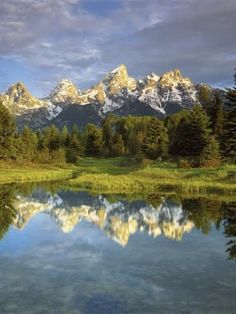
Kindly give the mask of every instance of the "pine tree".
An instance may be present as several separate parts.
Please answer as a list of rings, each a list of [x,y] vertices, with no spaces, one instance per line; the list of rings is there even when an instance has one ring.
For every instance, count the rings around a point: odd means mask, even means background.
[[[85,130],[86,138],[86,153],[88,156],[99,157],[102,155],[103,142],[102,137],[102,130],[98,128],[93,124],[88,124]]]
[[[215,112],[213,122],[213,132],[215,136],[218,141],[221,141],[223,132],[224,124],[224,115],[223,104],[220,95],[217,93],[215,97]]]
[[[48,148],[50,151],[55,150],[60,148],[60,135],[59,130],[55,127],[57,126],[53,125],[52,126],[45,128],[43,134],[43,140],[42,144],[43,148]]]
[[[10,113],[6,107],[1,103],[0,104],[0,159],[3,159],[16,158],[16,127],[13,119]]]
[[[205,146],[207,145],[211,131],[209,127],[209,119],[207,115],[203,109],[200,105],[196,105],[188,112],[186,114],[182,119],[179,124],[177,128],[173,142],[171,151],[173,155],[179,156],[194,157],[197,159],[202,153]]]
[[[21,157],[26,160],[32,161],[36,155],[38,140],[37,136],[29,127],[25,126],[20,137],[20,143],[19,152]]]
[[[72,128],[71,136],[76,136],[78,139],[80,135],[78,127],[75,123]]]
[[[69,141],[69,134],[67,126],[64,126],[61,132],[60,137],[61,141],[60,139],[62,145],[64,146],[68,145]]]
[[[111,153],[112,135],[113,134],[112,129],[112,125],[115,119],[115,117],[111,114],[110,114],[103,120],[102,127],[102,134],[104,145],[104,155],[105,155],[109,156]]]
[[[125,147],[124,142],[121,135],[117,133],[113,136],[113,138],[111,147],[112,155],[115,156],[119,156],[123,155],[125,151]]]
[[[78,159],[78,158],[82,153],[82,146],[81,142],[76,135],[77,134],[72,134],[70,138],[69,143],[66,149],[66,159],[68,162],[72,162],[75,163]]]
[[[225,125],[223,135],[223,144],[222,142],[223,153],[226,158],[234,162],[236,162],[236,71],[235,69],[234,79],[235,83],[235,87],[227,89],[226,98],[226,105],[227,107],[225,121]]]
[[[220,161],[219,144],[215,138],[214,136],[210,136],[208,142],[204,148],[200,157],[200,165],[203,167],[217,167],[220,165]]]
[[[163,122],[154,117],[150,119],[150,120],[147,124],[144,139],[143,147],[142,149],[146,157],[151,159],[155,159],[162,156],[166,156],[168,152],[168,134],[167,130],[164,126]]]

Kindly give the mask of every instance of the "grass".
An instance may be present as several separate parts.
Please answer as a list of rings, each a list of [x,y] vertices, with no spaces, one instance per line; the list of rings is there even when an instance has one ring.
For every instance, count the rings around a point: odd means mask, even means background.
[[[35,182],[46,181],[52,181],[68,179],[72,177],[76,167],[71,165],[54,166],[48,165],[39,165],[35,166],[31,165],[24,166],[20,165],[11,165],[11,167],[0,167],[0,184],[19,183]]]
[[[86,190],[92,193],[116,194],[145,195],[155,193],[163,193],[176,192],[183,195],[192,195],[196,196],[207,195],[217,199],[221,195],[228,195],[231,199],[235,198],[236,190],[236,182],[235,178],[231,178],[229,174],[236,171],[236,165],[225,165],[217,169],[183,169],[179,168],[173,163],[159,163],[157,162],[143,168],[137,167],[137,165],[132,159],[118,158],[102,159],[84,158],[79,161],[77,165],[48,166],[32,165],[18,165],[12,164],[0,165],[0,184],[36,182],[47,181],[65,180],[63,187]]]
[[[93,192],[112,193],[143,193],[141,194],[169,191],[175,191],[180,193],[197,194],[226,194],[233,195],[236,191],[236,183],[235,179],[231,179],[228,175],[230,171],[236,171],[236,165],[225,165],[216,169],[183,169],[179,168],[173,163],[155,163],[144,168],[138,168],[134,162],[126,160],[122,158],[104,159],[98,159],[86,158],[80,160],[77,167],[75,178],[68,180],[68,185]]]

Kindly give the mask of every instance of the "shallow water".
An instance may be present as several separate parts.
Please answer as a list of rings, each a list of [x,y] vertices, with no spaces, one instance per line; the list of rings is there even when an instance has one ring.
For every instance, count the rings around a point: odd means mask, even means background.
[[[102,313],[227,313],[236,313],[236,304],[235,300],[236,286],[236,202],[224,203],[203,198],[199,199],[185,199],[178,196],[150,195],[144,199],[128,200],[123,196],[108,197],[100,195],[92,196],[84,192],[60,191],[47,192],[48,188],[24,189],[13,187],[1,187],[0,195],[0,313]]]

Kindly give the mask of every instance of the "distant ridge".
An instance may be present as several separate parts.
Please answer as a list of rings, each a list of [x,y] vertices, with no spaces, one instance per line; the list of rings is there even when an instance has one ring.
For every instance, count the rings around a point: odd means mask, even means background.
[[[209,86],[205,84],[195,84],[188,78],[183,77],[180,70],[176,69],[165,73],[161,75],[151,73],[141,80],[137,80],[129,75],[126,66],[123,64],[118,67],[107,74],[102,81],[88,89],[82,91],[76,87],[74,83],[67,79],[61,80],[47,97],[39,99],[31,95],[23,83],[20,82],[13,85],[4,93],[0,95],[0,99],[15,117],[18,125],[20,127],[26,124],[34,128],[40,128],[52,123],[60,126],[65,124],[70,127],[72,123],[76,123],[81,127],[85,126],[88,122],[99,123],[103,117],[110,113],[121,115],[153,115],[162,118],[184,109],[190,108],[196,103],[202,103],[199,94],[200,90],[204,89],[205,93],[208,93],[208,97],[214,97],[214,90]]]

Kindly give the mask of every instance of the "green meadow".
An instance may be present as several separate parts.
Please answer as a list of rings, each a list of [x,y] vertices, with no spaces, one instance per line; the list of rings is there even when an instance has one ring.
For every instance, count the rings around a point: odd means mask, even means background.
[[[138,167],[136,163],[132,160],[121,158],[101,159],[85,158],[78,162],[76,173],[73,173],[75,177],[67,182],[70,186],[94,192],[113,193],[151,193],[163,191],[175,191],[181,193],[197,194],[208,193],[234,194],[236,191],[236,180],[234,175],[232,178],[232,173],[236,172],[236,165],[225,165],[217,169],[201,168],[194,168],[186,169],[178,168],[175,163],[163,163],[157,162],[145,167]]]
[[[19,165],[5,166],[1,165],[0,176],[0,184],[17,183],[64,180],[64,185],[71,188],[81,190],[86,190],[95,193],[118,194],[137,194],[142,195],[159,192],[170,192],[174,191],[181,194],[201,195],[205,194],[218,195],[229,195],[233,196],[236,192],[236,180],[235,176],[236,170],[236,165],[225,165],[218,168],[192,168],[188,169],[178,168],[175,163],[163,162],[155,162],[144,167],[138,166],[134,159],[120,158],[97,159],[93,158],[83,158],[75,165],[64,164],[56,166],[46,165],[42,166],[38,165],[29,165],[25,166]]]
[[[68,179],[72,177],[73,173],[76,169],[76,166],[70,165],[53,166],[51,165],[36,166],[30,165],[24,166],[26,165],[15,165],[3,167],[1,164],[0,171],[0,184],[21,183],[48,181],[64,180]]]

